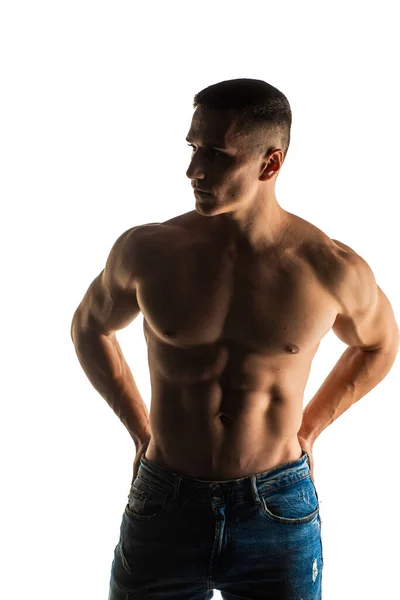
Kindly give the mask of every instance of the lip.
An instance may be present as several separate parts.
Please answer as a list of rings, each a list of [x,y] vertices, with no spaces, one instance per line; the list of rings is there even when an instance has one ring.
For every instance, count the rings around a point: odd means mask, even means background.
[[[207,192],[198,188],[194,188],[194,191],[199,193],[206,194],[210,194],[210,192]]]

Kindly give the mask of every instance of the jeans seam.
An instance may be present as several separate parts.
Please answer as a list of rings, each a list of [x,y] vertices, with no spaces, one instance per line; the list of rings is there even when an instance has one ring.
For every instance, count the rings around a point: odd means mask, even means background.
[[[310,474],[307,474],[302,477],[296,480],[280,486],[271,490],[266,491],[265,494],[272,493],[274,493],[283,489],[287,487],[303,480],[308,477],[310,477]],[[259,490],[259,494],[262,496],[264,496],[264,492],[260,491]]]
[[[130,574],[131,574],[131,570],[125,556],[123,552],[122,541],[123,540],[120,540],[119,545],[119,552],[121,559],[122,564],[125,570]]]

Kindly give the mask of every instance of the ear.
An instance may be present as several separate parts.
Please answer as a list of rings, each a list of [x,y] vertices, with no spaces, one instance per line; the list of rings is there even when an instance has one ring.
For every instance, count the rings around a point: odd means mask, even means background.
[[[268,180],[277,175],[279,172],[283,162],[283,151],[280,149],[275,149],[268,152],[267,156],[263,160],[261,171],[259,178],[259,180],[264,181]]]

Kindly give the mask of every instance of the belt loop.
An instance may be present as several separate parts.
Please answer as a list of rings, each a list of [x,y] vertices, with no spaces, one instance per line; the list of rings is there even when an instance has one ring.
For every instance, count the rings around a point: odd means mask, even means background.
[[[253,498],[256,504],[260,504],[261,502],[257,487],[257,476],[255,475],[251,475],[250,478],[252,492]]]
[[[174,482],[172,496],[172,501],[175,502],[176,502],[179,496],[180,486],[182,479],[182,477],[178,476],[174,476]]]

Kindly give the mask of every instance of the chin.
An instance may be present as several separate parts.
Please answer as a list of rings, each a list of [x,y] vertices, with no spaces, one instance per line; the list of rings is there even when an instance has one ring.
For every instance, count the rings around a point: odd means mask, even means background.
[[[211,204],[207,206],[203,205],[198,206],[200,205],[196,202],[195,208],[196,212],[201,215],[206,216],[214,216],[215,214],[219,214],[216,207],[212,205]]]

